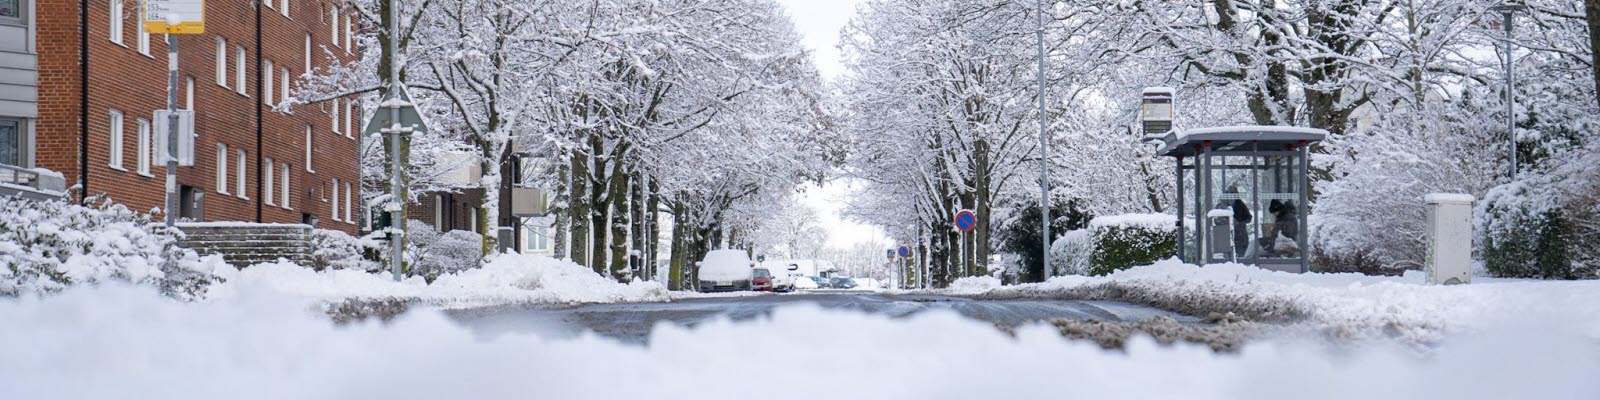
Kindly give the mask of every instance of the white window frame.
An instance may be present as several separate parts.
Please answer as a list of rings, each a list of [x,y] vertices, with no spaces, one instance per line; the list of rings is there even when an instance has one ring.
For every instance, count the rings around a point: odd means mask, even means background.
[[[262,78],[263,86],[261,99],[263,105],[273,106],[272,99],[274,95],[275,84],[274,83],[274,76],[275,70],[273,62],[269,59],[263,59]]]
[[[356,109],[354,100],[345,100],[345,135],[347,138],[351,138],[357,129],[355,125],[356,117]]]
[[[281,207],[286,210],[292,209],[290,200],[291,194],[291,185],[290,181],[291,175],[291,164],[287,163],[280,163],[282,172],[281,185]]]
[[[341,119],[340,115],[341,111],[340,100],[336,98],[332,101],[330,113],[330,126],[332,131],[336,134],[341,134]]]
[[[266,190],[264,190],[264,196],[263,200],[266,205],[276,205],[275,200],[275,191],[272,189],[276,181],[274,160],[270,157],[264,159],[263,165],[265,169],[264,181],[266,186]]]
[[[285,65],[279,67],[281,78],[279,81],[280,86],[279,99],[279,104],[282,105],[286,103],[290,97],[290,92],[291,88],[290,83],[291,73],[289,68]],[[283,112],[292,114],[292,110],[285,108]]]
[[[114,169],[126,171],[123,165],[124,139],[125,120],[123,115],[119,110],[111,109],[108,114],[108,166]]]
[[[229,66],[227,62],[227,54],[229,50],[226,38],[219,36],[216,39],[216,78],[218,86],[228,87],[228,70]]]
[[[225,143],[218,142],[216,148],[216,181],[217,193],[225,195],[229,194],[228,185],[228,149]]]
[[[194,82],[194,78],[191,76],[186,77],[185,90],[185,110],[194,110],[194,97],[195,93]]]
[[[123,0],[109,0],[109,4],[108,39],[113,43],[127,47],[123,39],[123,35],[125,19],[125,12]]]
[[[354,191],[352,188],[351,183],[347,181],[344,183],[345,187],[345,198],[344,221],[351,223],[355,223],[352,212],[353,206]]]
[[[247,170],[248,163],[246,150],[241,149],[236,149],[236,186],[236,196],[241,199],[248,199],[247,190],[248,175]]]
[[[341,221],[341,216],[339,207],[340,203],[340,181],[336,178],[331,179],[331,219],[335,221]]]
[[[304,60],[303,58],[304,66],[304,70],[308,73],[313,71],[312,64],[312,37],[309,32],[305,35],[304,48]]]
[[[136,36],[137,40],[137,48],[140,54],[147,56],[151,56],[151,35],[145,28],[143,23],[145,10],[141,1],[135,22],[137,32]]]
[[[349,14],[344,14],[344,49],[347,54],[351,54],[353,46],[353,20]]]
[[[315,173],[312,160],[313,154],[313,142],[314,144],[313,129],[311,126],[307,125],[305,129],[305,170],[309,173]]]
[[[136,148],[137,154],[136,159],[137,163],[137,171],[140,175],[151,176],[152,150],[153,145],[151,133],[152,127],[150,121],[143,118],[136,118],[136,124],[137,144]]]
[[[290,0],[280,0],[279,8],[281,15],[287,18],[290,17]],[[267,2],[269,3],[272,1],[268,0]]]
[[[337,48],[339,45],[339,33],[340,29],[339,24],[339,7],[336,5],[329,7],[329,16],[330,20],[328,23],[330,27],[330,43]]]
[[[247,83],[247,69],[246,65],[247,57],[245,49],[242,45],[235,45],[235,92],[242,95],[248,96],[246,87]]]

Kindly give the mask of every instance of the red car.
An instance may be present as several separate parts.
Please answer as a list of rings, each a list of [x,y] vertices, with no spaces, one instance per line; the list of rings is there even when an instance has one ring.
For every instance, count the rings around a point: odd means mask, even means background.
[[[751,289],[755,291],[773,291],[774,289],[773,280],[770,271],[764,268],[754,268],[752,274]]]

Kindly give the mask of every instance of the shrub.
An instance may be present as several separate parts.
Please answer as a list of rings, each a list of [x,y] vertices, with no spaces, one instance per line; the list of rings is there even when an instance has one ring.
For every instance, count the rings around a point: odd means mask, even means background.
[[[1148,265],[1156,261],[1172,257],[1176,254],[1177,242],[1176,217],[1163,214],[1131,214],[1096,218],[1089,223],[1094,247],[1089,260],[1091,275],[1105,275],[1120,270],[1140,265]]]
[[[1506,277],[1554,279],[1592,278],[1594,272],[1585,265],[1574,263],[1571,243],[1576,239],[1573,224],[1563,209],[1554,205],[1549,196],[1520,183],[1511,183],[1492,190],[1476,211],[1485,270],[1492,276]]]
[[[218,268],[229,268],[217,256],[202,258],[192,251],[180,248],[176,244],[180,232],[169,229],[164,224],[152,222],[149,215],[137,213],[99,197],[91,197],[85,206],[63,200],[35,201],[0,195],[0,295],[14,296],[26,293],[51,293],[76,285],[119,281],[156,287],[166,295],[182,299],[193,299],[203,296],[210,284],[221,281]]]
[[[1080,229],[1066,232],[1052,244],[1052,276],[1065,275],[1086,275],[1090,273],[1091,267],[1090,261],[1095,247],[1090,229]]]
[[[408,260],[410,264],[408,275],[421,276],[430,281],[441,275],[477,267],[482,259],[482,236],[472,232],[457,230],[440,233],[431,225],[417,220],[409,220],[408,225]]]
[[[375,250],[380,250],[384,248],[383,243],[371,237],[354,237],[343,232],[334,230],[319,229],[314,231],[312,238],[313,252],[313,268],[317,270],[334,269],[349,269],[370,272],[383,271],[384,265],[377,260],[369,259],[364,256]]]

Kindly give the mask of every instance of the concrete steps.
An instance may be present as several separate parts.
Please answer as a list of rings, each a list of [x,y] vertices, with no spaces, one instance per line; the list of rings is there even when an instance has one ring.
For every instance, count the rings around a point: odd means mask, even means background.
[[[219,254],[229,264],[242,269],[253,264],[275,262],[281,258],[294,263],[307,266],[312,265],[312,249],[311,240],[313,229],[309,225],[295,224],[213,223],[185,223],[177,226],[186,236],[178,242],[179,246],[193,250],[202,255]]]

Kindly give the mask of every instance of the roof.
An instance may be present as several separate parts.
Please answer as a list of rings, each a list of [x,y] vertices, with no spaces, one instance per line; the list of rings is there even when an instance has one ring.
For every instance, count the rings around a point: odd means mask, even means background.
[[[1284,126],[1229,126],[1176,131],[1172,132],[1160,138],[1162,145],[1157,151],[1158,155],[1171,157],[1192,156],[1197,153],[1196,147],[1210,141],[1214,153],[1261,151],[1286,151],[1302,143],[1308,144],[1323,141],[1329,133],[1321,129]]]
[[[1173,95],[1176,91],[1176,89],[1169,87],[1147,87],[1143,89],[1142,94],[1148,95],[1153,94],[1164,94],[1169,96]]]

